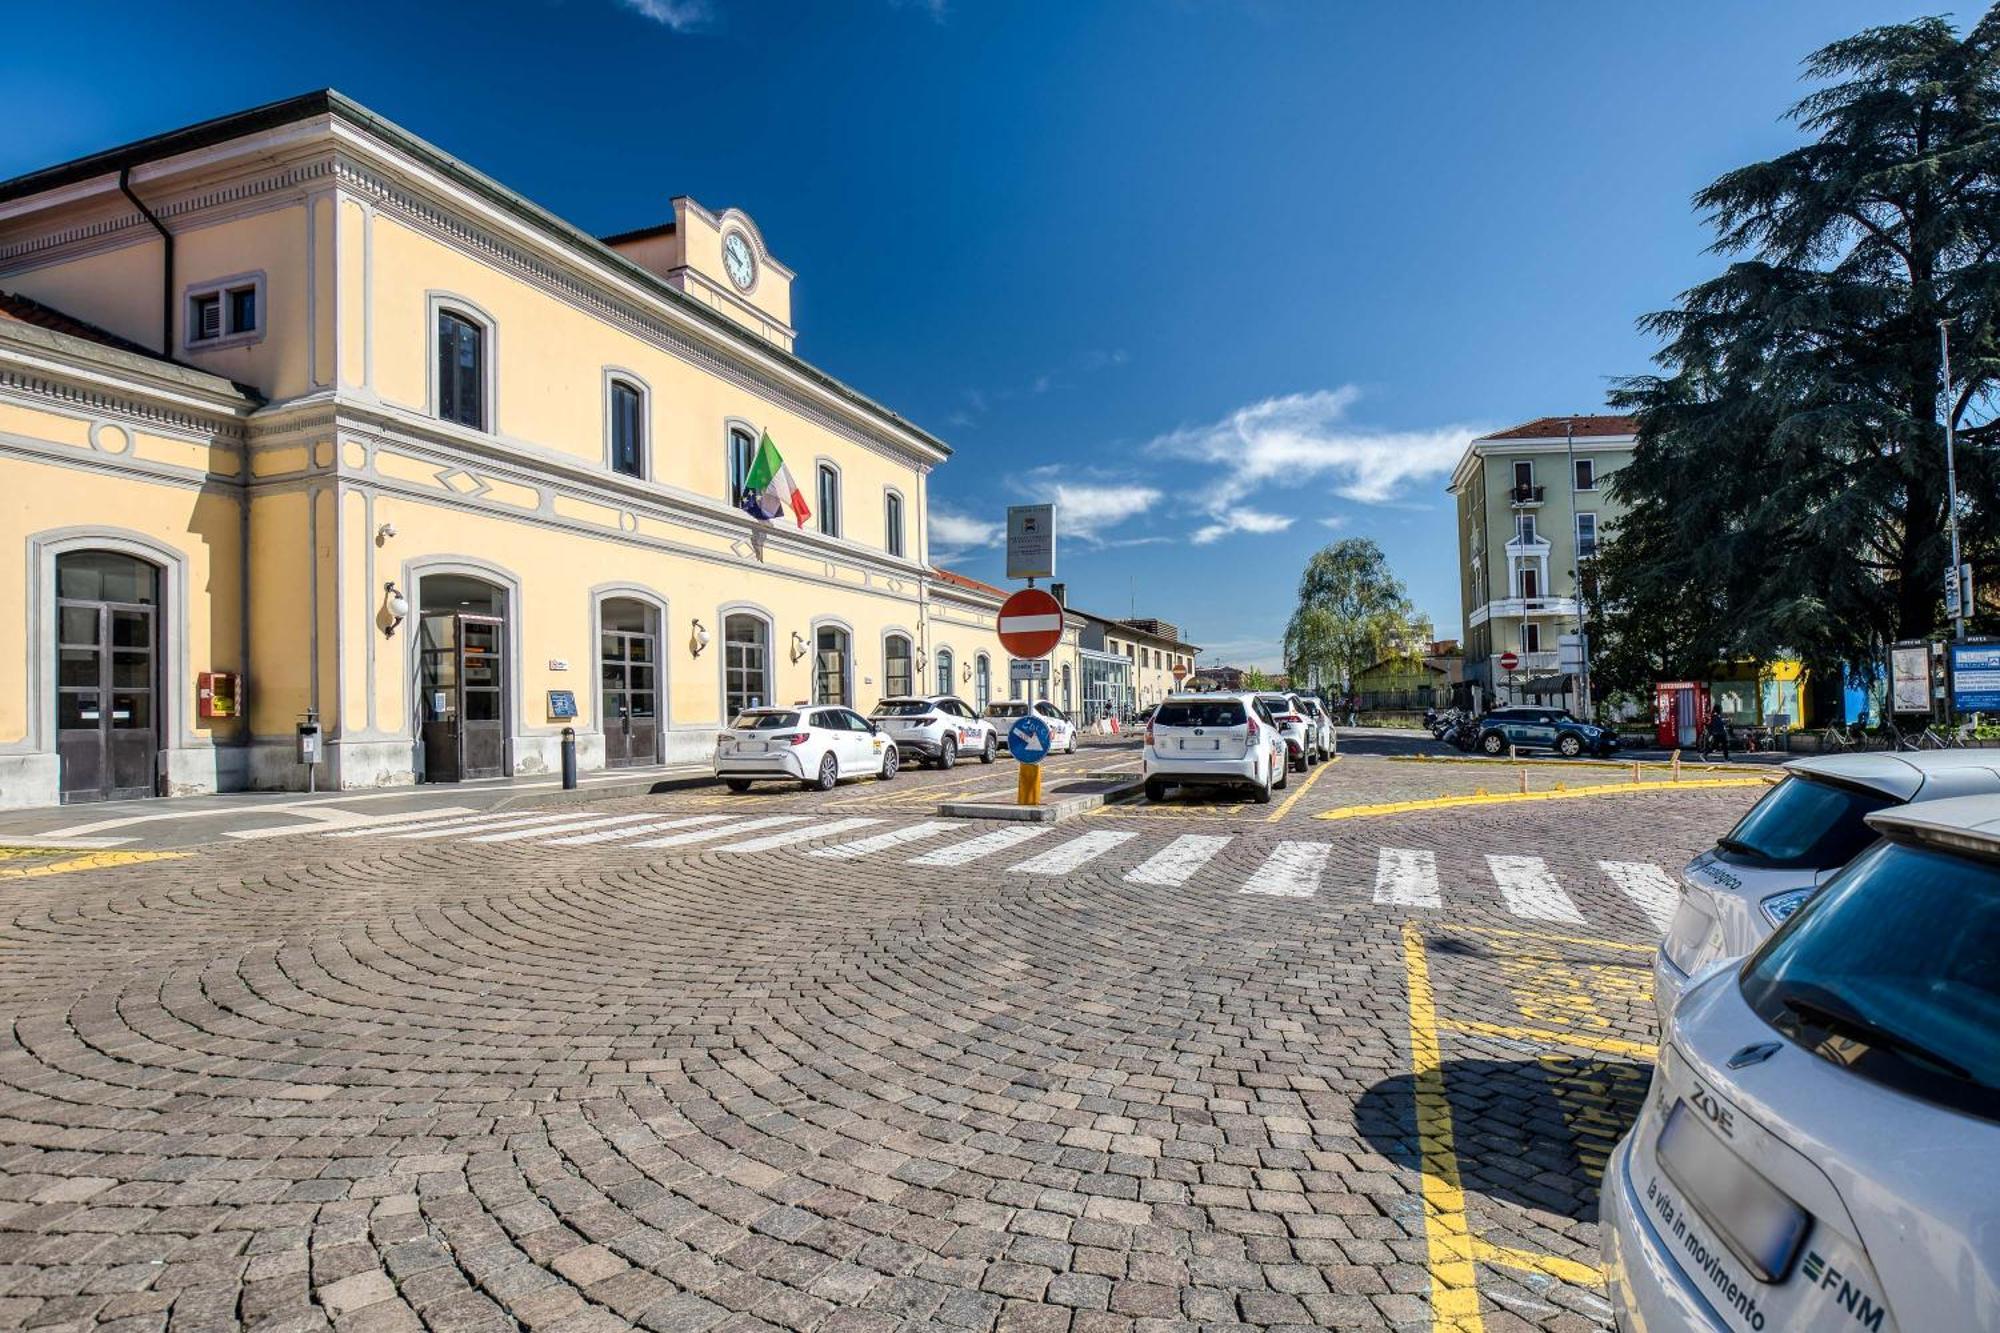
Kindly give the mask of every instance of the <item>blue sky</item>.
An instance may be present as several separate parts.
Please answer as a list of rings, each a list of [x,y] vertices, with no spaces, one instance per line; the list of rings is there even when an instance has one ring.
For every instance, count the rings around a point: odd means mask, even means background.
[[[1455,533],[1443,484],[1466,437],[1539,415],[1598,408],[1610,378],[1646,369],[1651,348],[1633,322],[1716,268],[1688,197],[1719,173],[1795,142],[1778,115],[1799,95],[1798,60],[1826,40],[1925,8],[1844,0],[1670,4],[1052,3],[567,0],[557,3],[305,6],[33,5],[13,15],[0,69],[0,177],[313,87],[331,85],[600,235],[664,219],[675,193],[752,213],[777,256],[795,270],[800,353],[951,441],[958,454],[933,480],[934,549],[957,569],[1000,582],[995,534],[1007,503],[1053,497],[1065,507],[1059,563],[1078,605],[1176,620],[1211,660],[1272,663],[1303,562],[1316,546],[1349,534],[1375,537],[1442,634],[1458,625]]]

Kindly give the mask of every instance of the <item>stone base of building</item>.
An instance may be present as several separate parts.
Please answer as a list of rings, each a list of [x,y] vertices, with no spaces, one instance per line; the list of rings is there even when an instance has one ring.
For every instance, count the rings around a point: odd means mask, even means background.
[[[32,808],[57,804],[59,800],[59,761],[54,753],[14,753],[0,755],[0,809]]]

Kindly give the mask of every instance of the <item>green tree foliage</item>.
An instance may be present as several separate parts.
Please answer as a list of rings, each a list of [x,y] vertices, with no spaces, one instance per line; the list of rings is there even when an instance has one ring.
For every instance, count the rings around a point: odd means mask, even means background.
[[[2000,19],[1994,11],[1960,35],[1941,17],[1871,29],[1817,51],[1804,65],[1817,88],[1789,113],[1811,140],[1785,155],[1729,172],[1695,197],[1716,232],[1715,252],[1735,257],[1724,273],[1686,292],[1677,307],[1641,322],[1663,340],[1658,374],[1625,380],[1615,401],[1641,414],[1636,459],[1610,482],[1626,511],[1600,560],[1600,674],[1606,686],[1688,674],[1720,659],[1797,655],[1816,667],[1870,663],[1885,640],[1929,634],[1942,620],[1941,580],[1948,565],[1939,322],[1950,327],[1956,383],[1947,404],[1959,427],[1962,526],[1974,552],[1995,550],[1996,480],[1988,407],[2000,363]]]
[[[1356,538],[1331,544],[1312,555],[1300,580],[1297,606],[1284,635],[1284,660],[1294,688],[1305,689],[1311,670],[1317,667],[1323,688],[1331,689],[1351,681],[1356,674],[1389,653],[1426,644],[1433,635],[1429,621],[1415,613],[1402,583],[1390,573],[1384,553],[1373,540]]]

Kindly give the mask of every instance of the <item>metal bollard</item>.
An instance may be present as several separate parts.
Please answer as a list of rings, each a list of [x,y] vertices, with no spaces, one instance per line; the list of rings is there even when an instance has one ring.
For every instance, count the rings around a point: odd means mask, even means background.
[[[562,789],[567,790],[575,790],[578,784],[577,773],[576,737],[575,728],[566,726],[561,731],[561,761]]]

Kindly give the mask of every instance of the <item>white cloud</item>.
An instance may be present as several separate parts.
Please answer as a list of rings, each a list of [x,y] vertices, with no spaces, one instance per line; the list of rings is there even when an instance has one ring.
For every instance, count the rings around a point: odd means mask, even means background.
[[[1216,520],[1197,529],[1190,538],[1193,543],[1199,545],[1209,544],[1232,533],[1270,534],[1285,531],[1296,521],[1289,516],[1266,513],[1238,505],[1218,515]]]
[[[1348,411],[1362,395],[1353,385],[1275,397],[1250,404],[1209,425],[1182,429],[1153,439],[1147,447],[1153,453],[1214,466],[1218,471],[1198,493],[1200,506],[1225,530],[1278,531],[1230,523],[1232,511],[1244,500],[1267,487],[1282,486],[1295,496],[1321,489],[1360,503],[1378,504],[1393,500],[1408,484],[1446,475],[1479,429],[1455,424],[1417,431],[1374,430],[1349,424]]]
[[[930,509],[928,519],[930,555],[935,560],[952,560],[974,551],[995,546],[1005,534],[1004,522],[984,520],[956,513],[933,504]]]
[[[1075,540],[1092,545],[1110,544],[1105,531],[1149,511],[1163,496],[1157,487],[1092,473],[1089,479],[1066,479],[1059,464],[1035,468],[1012,480],[1013,489],[1034,501],[1052,501],[1057,507],[1057,540]],[[1138,544],[1146,539],[1130,539],[1117,544]]]
[[[708,0],[621,0],[625,7],[676,32],[686,32],[704,25],[714,16]]]
[[[1344,516],[1334,515],[1320,518],[1318,522],[1320,526],[1332,530],[1336,530],[1344,527],[1347,521]]]

